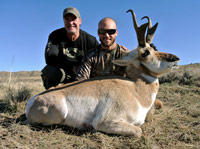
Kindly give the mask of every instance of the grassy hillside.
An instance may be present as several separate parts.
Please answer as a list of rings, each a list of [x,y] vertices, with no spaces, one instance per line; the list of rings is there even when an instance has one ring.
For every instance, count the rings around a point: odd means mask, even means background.
[[[160,109],[156,109],[154,115],[150,121],[148,121],[142,126],[143,134],[142,138],[138,139],[131,136],[110,135],[100,132],[94,130],[82,131],[65,126],[31,126],[26,124],[24,113],[26,102],[31,96],[44,90],[40,76],[40,72],[36,71],[32,72],[17,72],[13,73],[5,72],[0,72],[0,148],[21,148],[26,149],[40,148],[44,149],[67,148],[120,148],[127,149],[125,148],[163,149],[167,148],[172,149],[196,149],[200,148],[200,64],[192,64],[183,66],[167,75],[160,78],[161,85],[157,98],[163,101],[164,106]]]

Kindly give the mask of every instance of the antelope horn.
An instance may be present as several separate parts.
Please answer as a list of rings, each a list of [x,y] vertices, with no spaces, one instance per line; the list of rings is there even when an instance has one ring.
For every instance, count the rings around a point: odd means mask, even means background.
[[[139,27],[138,26],[136,18],[136,16],[133,10],[129,9],[127,12],[127,13],[130,12],[131,12],[134,26],[136,32],[137,38],[139,45],[140,46],[144,47],[146,44],[145,34],[147,26],[148,26],[148,23],[144,24]]]
[[[150,44],[152,43],[155,31],[156,31],[158,24],[157,22],[152,28],[152,23],[150,18],[147,16],[143,16],[145,17],[141,18],[141,20],[145,18],[149,19],[148,20],[149,26],[148,24],[148,29],[146,37],[146,42]]]

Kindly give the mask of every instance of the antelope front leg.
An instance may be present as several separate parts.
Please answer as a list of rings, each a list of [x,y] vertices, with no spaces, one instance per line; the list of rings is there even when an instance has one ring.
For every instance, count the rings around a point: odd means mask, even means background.
[[[153,105],[149,111],[148,111],[145,121],[148,122],[152,121],[152,119],[154,115],[155,111],[155,107]]]
[[[116,121],[111,121],[103,122],[94,126],[93,127],[97,130],[105,132],[112,134],[117,134],[130,135],[134,135],[136,137],[140,138],[142,134],[142,129],[138,126],[134,126],[134,125],[124,121],[118,121],[114,120]]]

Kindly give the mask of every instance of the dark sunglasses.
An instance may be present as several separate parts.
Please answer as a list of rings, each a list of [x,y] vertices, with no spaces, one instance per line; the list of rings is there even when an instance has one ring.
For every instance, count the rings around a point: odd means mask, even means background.
[[[104,35],[107,33],[110,35],[112,35],[116,33],[116,29],[98,29],[98,33]]]

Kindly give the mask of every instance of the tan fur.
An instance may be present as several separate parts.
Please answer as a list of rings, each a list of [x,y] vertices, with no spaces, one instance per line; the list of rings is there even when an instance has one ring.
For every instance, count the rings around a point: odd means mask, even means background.
[[[163,105],[162,101],[161,101],[158,99],[156,99],[154,103],[155,104],[155,108],[159,109],[163,107]]]
[[[169,67],[172,63],[176,63],[178,59],[174,62],[163,62],[166,63],[170,63],[170,65],[166,64],[166,68],[156,68],[159,72],[151,72],[151,67],[154,68],[151,64],[152,60],[138,57],[131,59],[131,51],[127,58],[119,60],[115,60],[114,63],[117,64],[127,65],[126,71],[127,73],[127,78],[114,76],[103,78],[98,78],[77,82],[75,82],[63,85],[47,90],[33,98],[31,103],[31,99],[28,103],[26,114],[29,122],[33,124],[38,123],[47,125],[54,124],[59,124],[68,125],[72,127],[83,128],[91,126],[97,130],[117,134],[131,134],[140,137],[142,132],[141,128],[138,126],[143,124],[147,113],[151,108],[158,92],[159,84],[155,75],[160,76],[161,74],[170,71]],[[156,54],[160,56],[159,53],[149,48],[152,58],[157,60]],[[139,56],[143,50],[136,49]],[[159,69],[164,70],[160,73]],[[159,62],[163,58],[159,58]],[[152,76],[148,74],[155,74]]]
[[[156,94],[158,93],[159,85],[158,78],[159,76],[168,72],[176,65],[179,60],[179,58],[171,54],[159,52],[150,47],[149,43],[139,42],[144,46],[139,46],[120,59],[113,60],[113,64],[121,66],[126,66],[126,78],[114,76],[84,80],[86,81],[75,82],[56,87],[39,94],[33,97],[28,101],[26,109],[26,116],[29,123],[33,124],[38,123],[46,125],[57,124],[67,125],[81,129],[92,126],[94,129],[108,133],[114,134],[133,135],[139,138],[142,134],[142,130],[139,126],[144,123],[147,114],[156,100]]]

